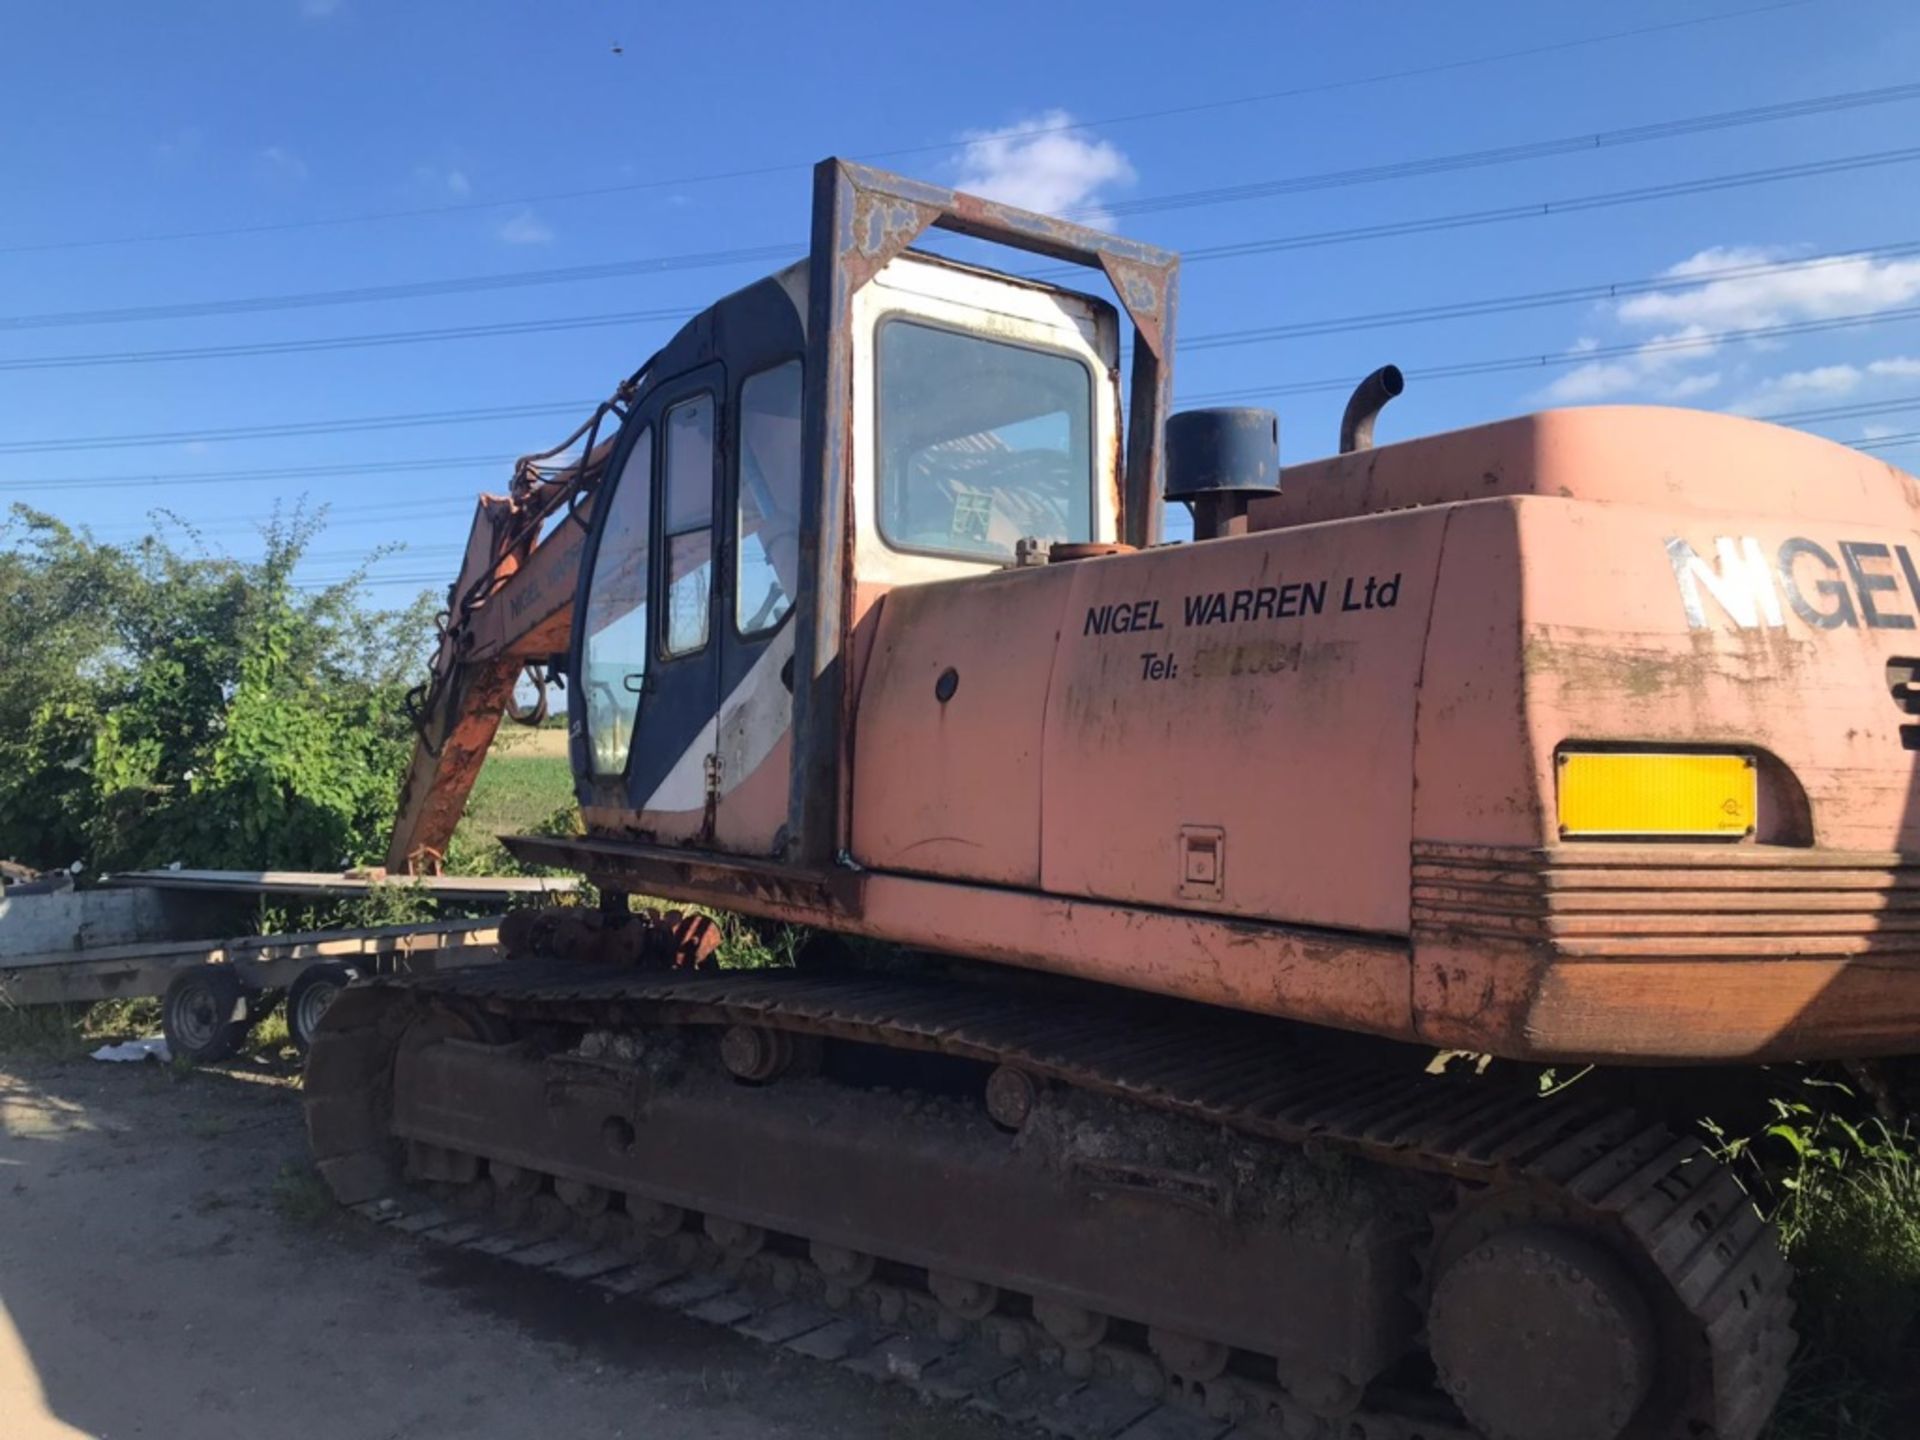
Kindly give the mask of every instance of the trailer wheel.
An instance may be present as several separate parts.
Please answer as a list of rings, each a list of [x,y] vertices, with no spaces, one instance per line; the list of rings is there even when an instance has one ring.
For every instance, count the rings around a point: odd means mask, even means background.
[[[249,1014],[236,1018],[247,998],[239,976],[226,965],[200,965],[174,976],[163,997],[162,1023],[170,1054],[193,1064],[213,1063],[233,1056],[244,1043],[252,1022]]]
[[[286,1017],[288,1032],[294,1044],[303,1052],[308,1049],[322,1018],[342,989],[359,977],[359,971],[343,963],[329,962],[309,966],[299,974],[288,989],[286,997]]]

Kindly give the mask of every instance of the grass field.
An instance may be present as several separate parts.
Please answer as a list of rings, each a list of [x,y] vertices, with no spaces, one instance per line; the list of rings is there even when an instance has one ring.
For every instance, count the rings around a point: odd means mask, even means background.
[[[505,871],[515,867],[496,837],[500,834],[553,828],[557,819],[574,804],[565,730],[557,728],[524,729],[505,723],[477,779],[452,845],[451,867],[470,872]]]

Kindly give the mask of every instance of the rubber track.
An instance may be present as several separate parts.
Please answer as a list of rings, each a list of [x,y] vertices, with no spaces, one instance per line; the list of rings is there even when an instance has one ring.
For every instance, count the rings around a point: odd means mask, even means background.
[[[1705,1340],[1712,1392],[1710,1427],[1691,1431],[1701,1440],[1755,1440],[1784,1386],[1794,1343],[1789,1270],[1770,1231],[1733,1177],[1697,1141],[1574,1092],[1562,1103],[1420,1074],[1394,1075],[1355,1057],[1294,1054],[1290,1030],[1175,1003],[1064,996],[1037,989],[973,986],[884,975],[818,976],[788,971],[659,976],[556,960],[535,960],[438,976],[396,977],[343,994],[344,1009],[373,1016],[380,989],[436,993],[525,1016],[529,1010],[602,1028],[633,1024],[754,1024],[1014,1065],[1039,1076],[1290,1144],[1318,1145],[1479,1185],[1517,1188],[1630,1239],[1665,1279]],[[337,1155],[335,1167],[373,1161],[364,1153]]]

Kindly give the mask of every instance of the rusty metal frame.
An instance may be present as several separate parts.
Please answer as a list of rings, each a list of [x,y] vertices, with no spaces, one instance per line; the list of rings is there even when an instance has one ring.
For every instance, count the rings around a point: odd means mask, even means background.
[[[815,167],[803,432],[803,487],[793,686],[793,740],[787,860],[804,868],[828,867],[840,851],[850,698],[845,670],[846,628],[851,598],[853,302],[854,293],[931,226],[1104,272],[1135,329],[1122,508],[1124,540],[1141,547],[1158,539],[1164,424],[1170,408],[1178,258],[1170,252],[1054,218],[833,158]]]

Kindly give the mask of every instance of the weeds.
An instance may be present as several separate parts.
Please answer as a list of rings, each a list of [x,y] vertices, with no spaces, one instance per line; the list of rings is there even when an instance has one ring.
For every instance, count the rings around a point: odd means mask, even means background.
[[[293,1062],[299,1060],[299,1050],[293,1043],[287,1021],[284,1006],[276,1004],[272,1011],[257,1022],[251,1029],[241,1055],[277,1063]]]
[[[311,1166],[288,1161],[282,1165],[271,1186],[271,1201],[276,1212],[283,1218],[293,1223],[310,1228],[323,1224],[335,1215],[334,1201],[325,1183]]]
[[[702,911],[712,916],[721,927],[723,938],[714,958],[722,968],[737,969],[791,968],[808,932],[790,925],[769,925],[751,921],[741,916],[718,911]]]
[[[1788,1095],[1770,1097],[1771,1120],[1753,1136],[1729,1137],[1709,1124],[1724,1158],[1740,1167],[1774,1224],[1796,1272],[1797,1326],[1803,1340],[1792,1383],[1769,1432],[1769,1440],[1893,1440],[1895,1413],[1902,1408],[1891,1391],[1904,1380],[1903,1363],[1920,1319],[1920,1155],[1911,1132],[1868,1115],[1847,1086],[1803,1072]]]
[[[161,1025],[159,1001],[144,997],[98,1001],[90,1004],[60,1004],[23,1007],[0,1004],[0,1055],[36,1059],[69,1060],[81,1058],[100,1045],[157,1034]]]
[[[286,935],[338,929],[365,929],[427,922],[434,917],[437,903],[434,894],[424,885],[399,880],[377,885],[358,895],[278,905],[263,899],[256,914],[255,929],[259,935]]]

